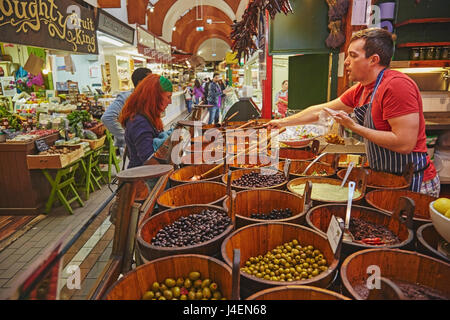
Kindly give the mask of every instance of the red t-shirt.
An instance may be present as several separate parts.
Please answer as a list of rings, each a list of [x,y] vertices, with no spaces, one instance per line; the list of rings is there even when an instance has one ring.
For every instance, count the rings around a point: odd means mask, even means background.
[[[389,119],[413,113],[419,113],[419,131],[416,145],[412,152],[427,152],[426,142],[425,123],[423,112],[422,100],[419,89],[414,81],[406,75],[398,71],[387,69],[384,73],[382,80],[377,90],[372,106],[372,117],[375,128],[382,131],[391,131],[391,127],[388,121]],[[371,96],[376,82],[374,82],[366,86],[359,84],[355,85],[346,91],[340,98],[343,103],[348,106],[354,108],[370,103]],[[432,161],[429,166],[425,171],[423,181],[427,181],[436,177],[436,171]],[[428,155],[426,160],[430,162]]]

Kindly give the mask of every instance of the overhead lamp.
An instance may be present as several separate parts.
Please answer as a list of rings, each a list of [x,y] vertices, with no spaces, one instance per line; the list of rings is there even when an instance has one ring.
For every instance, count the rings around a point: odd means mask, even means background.
[[[196,31],[204,31],[204,27],[202,26],[198,26],[200,27],[196,27]]]
[[[171,29],[174,31],[176,31],[176,26],[175,26]]]
[[[212,19],[208,19],[206,20],[207,24],[212,24]]]
[[[216,55],[216,53],[212,53],[212,56],[215,57]]]
[[[123,43],[105,35],[102,35],[98,36],[98,39],[102,41],[106,42],[119,47],[123,47],[124,45]]]

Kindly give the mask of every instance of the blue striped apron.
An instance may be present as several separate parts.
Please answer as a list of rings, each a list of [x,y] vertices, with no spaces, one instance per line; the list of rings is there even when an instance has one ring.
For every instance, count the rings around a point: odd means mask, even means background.
[[[429,165],[427,162],[427,153],[421,152],[412,152],[408,154],[401,154],[379,146],[376,144],[364,138],[369,165],[372,170],[386,172],[401,175],[404,171],[408,164],[412,162],[414,165],[414,172],[410,188],[411,191],[420,192],[420,190],[424,175],[424,171]],[[377,90],[382,80],[385,69],[380,72],[377,78],[375,86],[369,103],[362,106],[354,108],[354,113],[359,124],[365,127],[376,130],[372,117],[372,104]]]

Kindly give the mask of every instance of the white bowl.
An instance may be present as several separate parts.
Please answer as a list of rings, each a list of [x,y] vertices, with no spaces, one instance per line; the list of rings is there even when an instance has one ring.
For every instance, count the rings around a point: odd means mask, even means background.
[[[446,241],[450,243],[450,219],[446,217],[435,209],[434,210],[434,205],[435,201],[434,201],[429,204],[429,209],[430,215],[433,225],[436,230],[444,239]]]

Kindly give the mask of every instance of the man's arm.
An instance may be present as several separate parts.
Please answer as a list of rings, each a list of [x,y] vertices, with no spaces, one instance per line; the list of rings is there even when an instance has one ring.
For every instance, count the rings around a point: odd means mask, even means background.
[[[129,97],[130,93],[121,93],[111,104],[106,110],[101,119],[101,120],[114,137],[121,143],[122,141],[124,144],[124,134],[125,132],[118,120],[119,116],[127,98]]]
[[[367,128],[356,123],[346,114],[340,111],[334,118],[337,122],[363,137],[380,146],[398,153],[407,154],[411,153],[416,146],[419,129],[419,113],[412,113],[389,119],[388,121],[391,127],[391,131],[381,131]]]
[[[312,106],[300,112],[289,117],[277,120],[273,120],[266,125],[273,127],[281,127],[299,125],[304,124],[313,123],[318,121],[320,112],[326,107],[338,111],[343,111],[350,114],[353,110],[352,108],[346,105],[338,98],[323,104]]]

